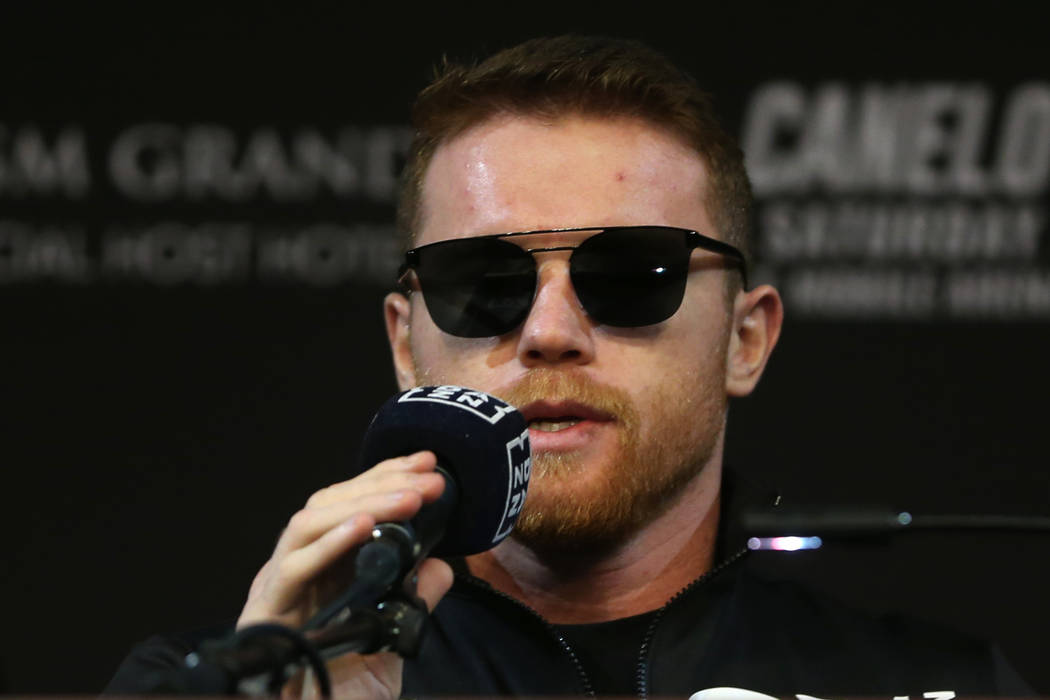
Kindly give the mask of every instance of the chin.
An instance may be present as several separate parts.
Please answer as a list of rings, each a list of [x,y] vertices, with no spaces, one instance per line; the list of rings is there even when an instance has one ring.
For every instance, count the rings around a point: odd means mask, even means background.
[[[664,484],[666,480],[650,480],[616,470],[594,469],[585,474],[559,465],[555,470],[534,465],[533,476],[535,480],[512,536],[544,559],[583,555],[604,556],[622,546],[647,523],[669,507],[672,494],[678,491],[678,480],[668,489],[652,487]]]

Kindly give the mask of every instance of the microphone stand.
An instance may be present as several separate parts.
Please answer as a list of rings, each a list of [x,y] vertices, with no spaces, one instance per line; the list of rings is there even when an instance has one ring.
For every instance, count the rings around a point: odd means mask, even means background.
[[[357,550],[351,584],[343,593],[315,614],[300,630],[269,623],[247,626],[222,639],[207,641],[185,659],[184,666],[174,674],[160,680],[164,689],[176,694],[221,695],[240,693],[251,695],[274,695],[305,664],[314,671],[322,697],[331,697],[330,682],[324,660],[352,652],[365,654],[391,650],[403,657],[415,657],[421,645],[428,613],[425,602],[417,595],[418,566],[440,540],[460,497],[455,480],[440,466],[435,470],[446,478],[441,497],[426,506],[409,522],[376,524],[369,540]]]
[[[351,608],[346,619],[314,631],[299,632],[277,624],[252,625],[241,629],[229,637],[203,643],[197,651],[188,655],[174,690],[182,694],[272,696],[303,666],[309,666],[315,674],[322,697],[331,697],[331,686],[323,660],[353,652],[364,654],[390,650],[405,656],[414,654],[418,649],[426,619],[426,608],[404,600],[381,602],[375,609]]]
[[[353,582],[345,592],[316,614],[299,630],[276,624],[266,623],[247,626],[222,639],[206,641],[185,658],[184,666],[161,680],[162,689],[177,694],[204,695],[274,695],[304,665],[314,670],[322,697],[331,697],[331,688],[324,660],[352,652],[365,654],[391,650],[404,657],[413,657],[420,647],[428,613],[425,603],[417,594],[417,570],[422,548],[412,528],[399,523],[383,523],[373,528],[371,540],[360,547],[355,557]]]

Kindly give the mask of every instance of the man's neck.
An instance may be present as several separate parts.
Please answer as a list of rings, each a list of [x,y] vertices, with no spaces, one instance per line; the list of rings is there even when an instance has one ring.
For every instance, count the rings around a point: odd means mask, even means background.
[[[553,623],[593,623],[637,615],[660,607],[679,591],[712,567],[717,532],[719,511],[718,485],[721,475],[718,469],[704,469],[670,508],[609,554],[584,566],[569,568],[552,563],[513,538],[506,540],[493,550],[469,557],[467,563],[472,574],[487,581],[497,589],[527,604]]]

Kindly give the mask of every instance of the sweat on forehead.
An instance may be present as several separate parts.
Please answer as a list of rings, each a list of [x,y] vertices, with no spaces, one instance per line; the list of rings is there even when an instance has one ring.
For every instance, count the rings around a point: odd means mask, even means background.
[[[676,138],[638,119],[600,119],[571,115],[551,123],[530,118],[501,118],[480,124],[439,147],[424,178],[421,222],[416,233],[415,245],[451,238],[525,230],[617,225],[669,225],[715,233],[705,205],[706,171],[699,156]]]

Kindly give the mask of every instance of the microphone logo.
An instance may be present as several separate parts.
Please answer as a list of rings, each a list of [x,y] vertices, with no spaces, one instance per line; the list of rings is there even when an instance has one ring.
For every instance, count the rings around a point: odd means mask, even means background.
[[[445,385],[433,387],[420,387],[407,391],[398,398],[398,403],[415,402],[432,402],[451,406],[468,411],[494,425],[505,416],[516,412],[515,408],[488,394],[458,386]]]
[[[528,428],[518,436],[506,443],[506,448],[508,475],[508,490],[504,513],[492,542],[499,542],[509,534],[515,523],[526,498],[531,470],[531,455],[529,441]]]

